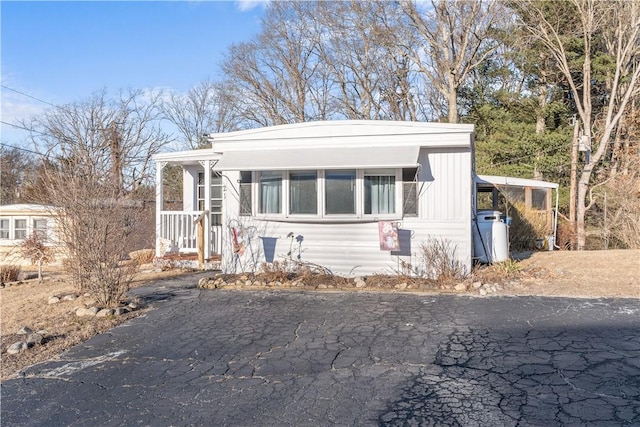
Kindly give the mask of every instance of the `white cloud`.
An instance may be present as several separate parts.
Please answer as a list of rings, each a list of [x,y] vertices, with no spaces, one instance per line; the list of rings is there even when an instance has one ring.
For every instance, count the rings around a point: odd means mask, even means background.
[[[236,4],[238,9],[243,12],[249,11],[257,7],[261,6],[265,6],[271,1],[269,0],[236,0]]]

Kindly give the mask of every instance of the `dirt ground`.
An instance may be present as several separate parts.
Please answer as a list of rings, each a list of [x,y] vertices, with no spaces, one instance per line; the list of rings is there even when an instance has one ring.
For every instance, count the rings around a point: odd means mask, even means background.
[[[571,251],[537,252],[529,255],[523,253],[521,263],[523,277],[521,284],[505,289],[502,294],[583,297],[589,297],[640,298],[640,250],[609,250],[605,251]]]
[[[99,318],[78,317],[74,314],[76,307],[90,305],[92,298],[81,296],[73,301],[62,301],[56,304],[48,304],[49,297],[74,293],[74,289],[60,273],[48,272],[43,283],[33,280],[0,289],[0,348],[1,352],[0,381],[15,376],[19,370],[27,366],[56,357],[65,350],[144,312],[146,307],[119,317]],[[561,251],[521,254],[519,262],[511,263],[507,271],[494,268],[479,269],[467,282],[477,281],[503,283],[503,289],[495,294],[502,295],[526,295],[588,297],[640,298],[640,250],[613,250],[576,252]],[[17,355],[10,355],[6,351],[9,346],[21,338],[16,331],[25,326],[35,331],[44,330],[45,342]],[[166,272],[140,275],[132,286],[141,286],[157,279],[185,274],[183,271],[175,270]],[[376,290],[375,275],[367,278],[367,290]],[[381,282],[379,288],[394,292]],[[453,292],[450,287],[442,292]],[[438,291],[436,286],[428,291]]]

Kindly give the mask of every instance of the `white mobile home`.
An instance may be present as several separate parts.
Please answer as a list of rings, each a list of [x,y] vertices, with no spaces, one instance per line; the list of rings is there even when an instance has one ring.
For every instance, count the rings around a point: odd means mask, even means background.
[[[57,238],[55,230],[55,209],[51,206],[35,204],[14,204],[0,206],[0,265],[28,265],[30,261],[22,256],[20,247],[24,241],[34,234],[50,249],[54,264],[60,264],[64,258],[63,247]]]
[[[157,195],[157,257],[169,252],[196,253],[199,245],[206,261],[219,262],[224,272],[256,271],[262,263],[287,259],[319,265],[339,274],[361,275],[379,273],[391,273],[408,264],[419,269],[421,260],[420,247],[431,239],[442,239],[455,249],[455,256],[467,269],[471,268],[473,255],[472,226],[475,193],[474,174],[473,125],[461,124],[378,121],[330,121],[293,124],[210,135],[212,147],[207,149],[155,155]],[[168,165],[182,166],[183,188],[182,211],[169,211],[163,208],[163,170]],[[198,217],[201,221],[200,245],[196,223]]]

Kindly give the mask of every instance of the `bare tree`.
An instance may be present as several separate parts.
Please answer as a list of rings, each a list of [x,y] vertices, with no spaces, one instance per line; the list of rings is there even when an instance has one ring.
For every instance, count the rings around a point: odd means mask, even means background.
[[[263,31],[252,41],[231,45],[222,68],[228,81],[228,86],[234,88],[241,116],[251,125],[267,126],[328,118],[327,109],[328,82],[322,66],[317,57],[318,34],[308,16],[312,16],[317,4],[310,2],[272,2],[263,21]]]
[[[17,147],[12,147],[2,144],[0,147],[0,183],[0,204],[10,204],[23,200],[24,195],[22,191],[24,184],[29,178],[29,174],[33,172],[32,163],[33,165],[33,156]]]
[[[425,79],[425,86],[432,85],[444,99],[447,107],[447,118],[450,123],[458,123],[458,97],[460,88],[471,72],[485,61],[493,52],[498,44],[491,36],[491,32],[501,14],[499,12],[501,4],[493,0],[433,0],[425,4],[411,0],[398,2],[407,18],[407,31],[397,39],[399,44],[404,46],[406,52],[412,59]]]
[[[133,265],[122,262],[139,237],[136,232],[148,221],[143,201],[135,198],[151,175],[151,156],[171,140],[159,127],[159,94],[149,96],[139,91],[121,93],[119,98],[110,101],[103,90],[86,101],[51,109],[28,124],[32,129],[31,138],[46,159],[40,172],[40,186],[46,193],[46,201],[55,207],[56,233],[68,252],[67,267],[81,290],[91,291],[101,303],[109,305],[117,304],[128,288],[133,272]]]
[[[201,148],[210,145],[204,135],[208,133],[214,133],[235,130],[237,125],[234,119],[233,103],[230,99],[231,95],[222,84],[204,80],[193,87],[185,94],[174,92],[170,94],[170,99],[162,103],[162,109],[164,117],[177,127],[189,149]]]
[[[587,152],[584,164],[578,165],[579,143],[572,144],[572,171],[578,181],[572,180],[572,196],[571,205],[575,212],[575,225],[578,249],[584,249],[587,237],[585,222],[586,213],[595,201],[591,198],[587,201],[593,187],[602,184],[593,182],[593,176],[601,167],[601,161],[610,152],[612,139],[632,96],[638,89],[638,79],[640,75],[640,6],[639,2],[591,0],[573,0],[565,2],[540,2],[532,0],[520,0],[515,2],[521,18],[521,24],[544,45],[562,75],[571,93],[581,124],[583,150]],[[603,74],[593,63],[598,54],[608,64]],[[582,49],[578,61],[573,50],[576,41]],[[553,8],[565,9],[555,14]],[[573,18],[568,26],[567,15]]]

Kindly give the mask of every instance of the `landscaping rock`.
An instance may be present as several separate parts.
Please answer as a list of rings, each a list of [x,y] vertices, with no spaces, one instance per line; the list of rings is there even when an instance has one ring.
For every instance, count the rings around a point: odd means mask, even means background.
[[[460,283],[456,285],[455,284],[454,289],[457,291],[466,291],[467,289],[467,288],[466,284],[462,283]]]
[[[77,299],[77,295],[73,294],[67,294],[69,295],[64,295],[62,298],[63,301],[73,301]]]
[[[130,311],[128,308],[124,307],[120,307],[115,309],[114,310],[113,315],[117,316],[125,314],[129,312]]]
[[[97,307],[92,307],[88,308],[80,307],[76,310],[75,314],[80,317],[87,317],[85,316],[93,317],[97,315],[97,313],[101,310]]]
[[[50,296],[48,300],[48,304],[55,304],[60,302],[60,298],[56,296]]]
[[[482,283],[481,281],[477,281],[472,283],[472,287],[475,289],[480,289],[482,287]]]
[[[100,310],[94,315],[97,317],[104,317],[113,316],[115,311],[114,309],[106,308]]]
[[[27,345],[43,344],[44,340],[44,336],[39,333],[33,333],[28,335],[27,340]]]
[[[356,289],[357,288],[363,288],[367,286],[365,281],[361,278],[356,278],[354,281]]]
[[[325,284],[319,284],[317,287],[317,289],[326,289],[329,287]]]
[[[487,290],[483,288],[480,288],[479,293],[479,294],[483,296],[487,295]]]
[[[26,326],[24,326],[15,333],[18,335],[27,335],[33,333],[33,330],[30,328]]]
[[[405,282],[397,284],[393,287],[396,289],[403,290],[407,288],[408,284]]]
[[[8,347],[7,352],[9,354],[17,354],[28,349],[29,348],[27,343],[25,342],[20,341],[15,343]]]

